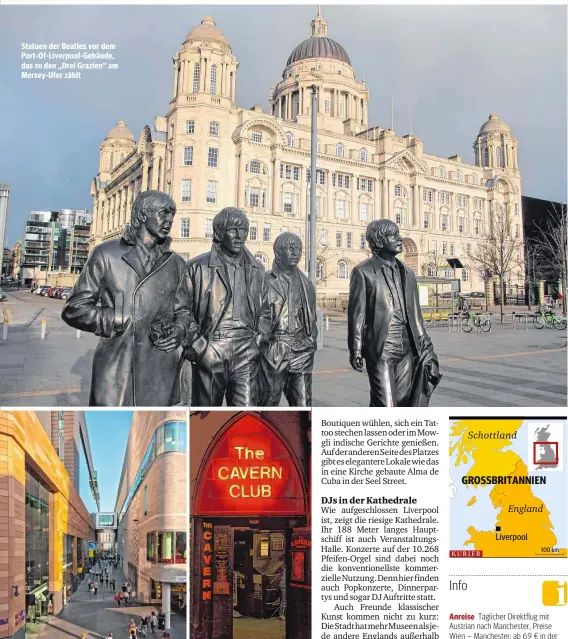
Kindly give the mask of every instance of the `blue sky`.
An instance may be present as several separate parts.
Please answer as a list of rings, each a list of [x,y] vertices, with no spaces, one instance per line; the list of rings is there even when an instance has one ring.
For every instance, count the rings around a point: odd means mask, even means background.
[[[93,462],[98,478],[101,512],[113,511],[131,423],[133,415],[133,411],[87,411],[85,414]],[[92,499],[86,499],[84,495],[90,495],[87,478],[87,486],[84,485],[85,478],[81,474],[81,494],[90,513],[95,512],[96,508]]]
[[[99,145],[118,120],[124,120],[137,139],[145,124],[152,124],[155,115],[166,115],[173,82],[171,59],[191,29],[210,13],[226,36],[240,64],[237,77],[237,103],[244,108],[259,104],[267,111],[269,87],[279,81],[287,59],[294,47],[311,34],[310,22],[316,13],[316,5],[243,5],[81,6],[73,5],[25,6],[0,5],[0,120],[3,124],[0,182],[12,185],[6,240],[9,246],[22,236],[29,209],[92,208],[90,185],[98,170]],[[329,36],[345,46],[359,79],[365,76],[370,93],[369,124],[391,126],[391,96],[395,104],[395,129],[400,136],[411,130],[424,142],[425,151],[445,157],[459,153],[467,163],[473,161],[472,143],[491,111],[496,111],[518,139],[523,194],[548,199],[566,201],[567,75],[566,6],[481,5],[461,6],[411,6],[334,5],[322,7],[329,26]],[[114,43],[119,71],[85,72],[83,80],[41,81],[20,79],[21,43],[25,42]]]

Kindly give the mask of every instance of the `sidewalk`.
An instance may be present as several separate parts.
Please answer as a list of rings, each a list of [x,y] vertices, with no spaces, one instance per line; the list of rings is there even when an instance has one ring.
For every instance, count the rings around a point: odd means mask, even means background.
[[[104,585],[98,584],[98,595],[91,595],[88,589],[89,578],[88,573],[59,616],[52,616],[40,634],[38,639],[80,639],[82,632],[86,633],[88,639],[105,639],[110,631],[115,639],[127,639],[127,630],[130,619],[134,619],[138,626],[141,616],[149,616],[152,610],[159,612],[159,608],[154,605],[118,606],[113,598],[125,579],[123,572],[119,568],[113,573],[116,581],[116,589],[112,590]],[[170,634],[173,639],[186,639],[186,619],[172,612]],[[161,637],[162,631],[156,631],[157,637]],[[151,636],[150,631],[147,636]]]

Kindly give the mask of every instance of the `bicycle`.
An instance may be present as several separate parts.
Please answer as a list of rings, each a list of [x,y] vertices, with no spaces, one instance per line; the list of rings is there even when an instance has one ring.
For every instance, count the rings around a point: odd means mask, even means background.
[[[491,329],[491,322],[489,318],[482,314],[474,314],[470,311],[466,311],[465,315],[462,319],[462,323],[461,327],[463,331],[469,333],[475,328],[477,332],[489,332]]]
[[[550,309],[546,310],[538,309],[533,319],[534,328],[541,329],[546,326],[548,328],[555,328],[558,330],[565,330],[568,323],[566,318],[558,315],[554,310]]]

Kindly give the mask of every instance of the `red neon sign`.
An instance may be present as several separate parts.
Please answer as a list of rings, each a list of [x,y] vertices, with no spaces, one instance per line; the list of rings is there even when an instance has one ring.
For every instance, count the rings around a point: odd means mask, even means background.
[[[243,415],[227,428],[214,444],[207,461],[202,470],[197,492],[194,515],[220,516],[305,515],[305,505],[303,483],[292,454],[283,438],[269,425],[254,415]]]

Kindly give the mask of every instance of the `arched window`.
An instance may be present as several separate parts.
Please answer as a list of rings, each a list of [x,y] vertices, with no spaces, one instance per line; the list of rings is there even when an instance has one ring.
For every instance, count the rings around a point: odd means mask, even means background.
[[[249,172],[255,174],[260,175],[261,171],[261,165],[260,161],[256,160],[252,160],[249,164]]]
[[[431,277],[435,277],[436,275],[436,268],[434,264],[429,264],[427,267],[427,276]]]
[[[293,147],[294,147],[294,136],[290,131],[286,132],[286,141],[288,146]]]
[[[503,167],[503,156],[502,147],[498,146],[497,148],[496,146],[496,165],[499,167]]]
[[[213,64],[211,68],[210,81],[210,94],[215,95],[216,95],[217,91],[217,65]]]
[[[321,145],[320,140],[321,139],[317,138],[317,151],[318,153],[321,152]]]
[[[339,157],[343,158],[345,153],[345,148],[343,144],[341,143],[340,143],[336,145],[336,153],[337,157]]]
[[[403,210],[402,204],[400,201],[396,201],[398,202],[395,202],[395,221],[398,225],[402,224]]]
[[[469,272],[467,267],[464,267],[461,272],[461,277],[462,281],[467,282],[469,281]]]
[[[363,162],[368,162],[368,153],[367,149],[364,148],[360,150],[360,160]]]
[[[324,263],[322,260],[318,260],[316,264],[316,280],[318,281],[323,279],[324,277]]]
[[[446,178],[446,171],[445,167],[440,167],[439,172],[440,177],[442,178]]]
[[[197,93],[199,91],[200,73],[200,63],[195,62],[194,66],[193,85],[192,89],[193,93]]]
[[[340,260],[338,263],[338,279],[348,279],[349,277],[349,268],[348,263],[344,260]]]
[[[488,167],[489,165],[489,149],[487,148],[485,148],[484,153],[484,166]]]
[[[256,260],[260,262],[266,270],[268,267],[268,258],[265,254],[261,252],[257,252],[254,256]]]

